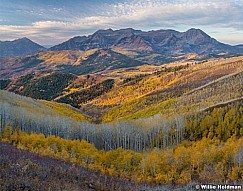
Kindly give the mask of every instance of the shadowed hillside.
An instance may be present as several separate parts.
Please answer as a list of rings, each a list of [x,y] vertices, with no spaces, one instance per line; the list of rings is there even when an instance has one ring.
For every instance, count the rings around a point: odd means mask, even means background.
[[[108,190],[113,191],[128,191],[137,190],[139,186],[137,184],[133,183],[126,182],[112,177],[111,176],[103,175],[99,172],[88,170],[78,165],[66,162],[46,156],[42,156],[28,152],[29,151],[20,150],[7,143],[0,142],[0,165],[1,169],[0,178],[0,189],[3,191],[10,191],[14,190],[18,191],[22,190],[35,191],[51,190],[56,191],[60,190],[73,191],[77,190],[90,191],[96,190],[97,191],[104,191]]]
[[[18,56],[33,53],[38,52],[45,51],[45,48],[27,38],[20,38],[22,39],[18,39],[11,41],[0,41],[0,57],[14,56]]]
[[[95,121],[110,121],[118,119],[131,119],[143,117],[148,117],[159,113],[168,116],[173,116],[177,114],[195,112],[219,103],[242,97],[242,82],[243,58],[240,56],[230,58],[212,59],[200,62],[176,62],[161,66],[153,66],[147,65],[136,67],[108,70],[94,74],[80,75],[79,76],[71,74],[56,72],[46,72],[30,74],[14,79],[6,79],[1,81],[3,89],[34,98],[50,100],[69,104],[79,109],[85,115],[90,117]]]

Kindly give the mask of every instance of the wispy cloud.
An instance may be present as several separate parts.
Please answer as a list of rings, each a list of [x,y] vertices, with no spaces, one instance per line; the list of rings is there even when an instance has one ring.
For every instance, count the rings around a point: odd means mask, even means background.
[[[230,32],[236,36],[239,43],[243,43],[243,3],[241,0],[215,1],[211,1],[207,0],[203,1],[183,0],[172,1],[164,0],[147,0],[135,1],[128,2],[118,2],[99,4],[99,6],[92,5],[92,8],[86,5],[89,12],[81,11],[86,9],[83,7],[79,9],[75,8],[71,9],[63,5],[58,7],[50,6],[46,8],[42,8],[37,10],[33,9],[26,9],[26,14],[34,16],[39,19],[26,26],[6,25],[0,25],[0,35],[2,40],[26,36],[40,43],[45,44],[50,43],[55,44],[74,36],[79,35],[88,34],[102,28],[112,28],[117,29],[119,28],[130,27],[147,30],[166,28],[171,28],[179,30],[186,29],[192,27],[199,27],[205,29],[209,32],[214,31],[218,29],[219,33],[215,33],[215,37],[220,37],[223,41],[225,36],[226,38]],[[234,41],[234,36],[232,36],[232,44]],[[230,39],[225,38],[229,43]],[[238,37],[242,34],[241,38]]]

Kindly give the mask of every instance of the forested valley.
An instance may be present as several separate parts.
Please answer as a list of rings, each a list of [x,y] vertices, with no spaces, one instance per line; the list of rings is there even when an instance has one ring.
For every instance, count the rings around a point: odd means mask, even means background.
[[[137,190],[141,189],[180,190],[193,190],[195,185],[201,183],[222,183],[239,184],[243,182],[243,88],[242,57],[235,57],[226,59],[205,61],[196,63],[192,62],[181,65],[177,63],[162,67],[146,66],[134,68],[113,70],[97,74],[77,76],[58,72],[26,75],[14,80],[3,80],[3,86],[5,90],[0,90],[0,105],[1,127],[0,131],[1,145],[0,161],[3,172],[0,178],[0,189],[5,190],[21,189],[32,190],[41,190],[42,183],[45,190],[81,190]],[[16,178],[14,182],[7,179],[8,175]],[[61,184],[60,179],[68,184]],[[30,179],[32,175],[38,178]]]

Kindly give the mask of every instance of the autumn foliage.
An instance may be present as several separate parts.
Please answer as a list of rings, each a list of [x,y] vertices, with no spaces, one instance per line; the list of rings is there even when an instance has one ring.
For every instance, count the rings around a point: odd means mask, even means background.
[[[46,137],[42,134],[38,134],[34,133],[28,134],[19,130],[13,131],[9,125],[4,131],[3,136],[3,141],[10,142],[15,145],[20,149],[27,150],[42,155],[60,159],[77,164],[89,169],[102,171],[102,173],[128,180],[142,182],[142,181],[158,183],[171,183],[184,184],[192,181],[199,182],[213,182],[242,181],[243,175],[243,138],[237,139],[235,135],[231,137],[225,142],[220,142],[218,138],[213,139],[205,138],[199,141],[193,142],[185,141],[175,147],[164,149],[155,148],[149,152],[137,152],[120,148],[108,151],[99,150],[93,145],[84,140],[67,140],[54,136],[50,136]]]

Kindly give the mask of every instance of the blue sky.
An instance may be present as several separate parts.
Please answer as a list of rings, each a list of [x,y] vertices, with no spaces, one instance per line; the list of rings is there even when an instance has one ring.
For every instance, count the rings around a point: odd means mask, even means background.
[[[23,37],[27,37],[36,42],[43,45],[52,45],[60,43],[74,36],[88,35],[100,29],[106,29],[110,28],[114,29],[127,28],[141,29],[146,31],[150,30],[165,29],[174,29],[180,31],[185,31],[191,28],[199,28],[203,30],[211,36],[222,42],[232,44],[243,44],[243,0],[216,0],[212,1],[206,0],[201,1],[193,0],[99,0],[8,0],[0,0],[0,40],[11,40]]]

